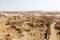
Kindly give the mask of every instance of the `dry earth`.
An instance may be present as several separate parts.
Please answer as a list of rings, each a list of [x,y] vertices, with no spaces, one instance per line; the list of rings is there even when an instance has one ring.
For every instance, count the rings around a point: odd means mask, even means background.
[[[46,13],[46,12],[43,12],[43,13],[40,12],[40,13],[34,13],[34,12],[31,12],[31,13],[30,12],[27,12],[27,13],[26,12],[25,13],[23,12],[23,13],[18,12],[17,14],[16,12],[3,12],[0,14],[0,40],[60,40],[60,14],[58,13],[58,14],[56,14],[57,12],[55,12],[55,14],[52,12],[52,13],[51,12],[48,12]],[[51,13],[50,15],[49,13]],[[31,14],[32,13],[32,14]]]

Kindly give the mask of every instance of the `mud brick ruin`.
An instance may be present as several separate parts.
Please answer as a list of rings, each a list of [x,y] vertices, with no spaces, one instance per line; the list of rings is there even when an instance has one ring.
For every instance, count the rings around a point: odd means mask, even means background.
[[[0,40],[60,40],[60,13],[59,15],[60,12],[0,12]],[[57,13],[57,14],[56,15],[56,13]]]

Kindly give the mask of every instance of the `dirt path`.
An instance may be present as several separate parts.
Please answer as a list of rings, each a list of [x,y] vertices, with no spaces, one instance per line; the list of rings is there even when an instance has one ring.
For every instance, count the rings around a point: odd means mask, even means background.
[[[57,40],[56,32],[54,28],[55,23],[54,22],[51,26],[51,31],[50,40]]]

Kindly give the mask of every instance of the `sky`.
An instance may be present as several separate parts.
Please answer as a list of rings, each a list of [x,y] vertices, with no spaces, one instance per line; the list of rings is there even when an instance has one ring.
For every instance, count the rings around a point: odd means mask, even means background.
[[[0,11],[27,11],[34,10],[38,10],[51,11],[60,11],[60,0],[0,0]]]

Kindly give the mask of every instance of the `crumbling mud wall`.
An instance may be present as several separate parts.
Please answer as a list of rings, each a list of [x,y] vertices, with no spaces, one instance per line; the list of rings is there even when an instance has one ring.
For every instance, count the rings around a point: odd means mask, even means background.
[[[59,40],[60,37],[59,35],[60,35],[60,30],[59,30],[60,29],[60,25],[59,22],[56,20],[57,19],[56,16],[53,16],[51,15],[49,16],[49,15],[40,15],[40,14],[35,15],[35,14],[18,14],[18,15],[17,14],[14,14],[12,13],[12,14],[0,14],[0,40],[55,40],[51,38],[55,38],[53,37],[55,35],[53,34],[54,30],[52,30],[52,27],[53,27],[53,29],[55,29],[56,32],[55,34],[58,35],[56,36],[57,37],[56,40]],[[57,22],[58,22],[58,23]],[[55,23],[55,24],[54,23]],[[54,24],[54,25],[53,24]],[[58,24],[58,25],[57,24]],[[53,26],[52,25],[53,25]],[[54,26],[54,27],[53,26]],[[58,30],[57,30],[58,29]]]

